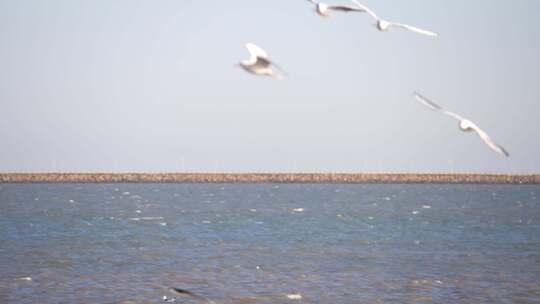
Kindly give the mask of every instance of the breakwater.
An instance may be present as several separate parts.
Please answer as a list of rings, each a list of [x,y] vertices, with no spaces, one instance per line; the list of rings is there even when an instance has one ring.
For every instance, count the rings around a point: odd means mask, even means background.
[[[470,174],[440,173],[0,173],[0,183],[395,183],[428,183],[451,184],[540,184],[540,174],[525,174],[521,175],[505,174],[482,174],[474,173]]]

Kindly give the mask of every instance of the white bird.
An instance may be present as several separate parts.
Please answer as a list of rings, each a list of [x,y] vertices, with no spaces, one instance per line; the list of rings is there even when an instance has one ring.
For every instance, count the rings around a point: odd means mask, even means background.
[[[479,136],[491,149],[500,154],[508,157],[509,153],[502,147],[493,142],[486,132],[485,132],[474,123],[470,120],[466,119],[455,113],[446,110],[441,107],[415,91],[414,95],[417,100],[432,110],[438,112],[445,114],[459,121],[459,127],[461,131],[468,132],[476,132]]]
[[[330,17],[330,11],[351,12],[366,12],[365,10],[357,6],[349,5],[330,5],[312,0],[307,0],[311,3],[315,5],[315,10],[318,15],[322,17]]]
[[[172,297],[173,298],[170,298],[165,295],[163,297],[162,295],[162,300],[167,303],[172,303],[176,302],[176,298]]]
[[[247,43],[245,46],[250,54],[250,58],[248,60],[244,60],[236,65],[250,73],[261,76],[267,76],[271,77],[275,79],[281,79],[285,73],[278,65],[271,61],[266,51],[256,45],[252,43]],[[272,66],[275,67],[281,71],[281,73],[272,68]]]
[[[369,14],[376,22],[375,26],[379,31],[384,32],[388,31],[392,27],[396,27],[404,29],[421,34],[434,37],[438,37],[438,34],[433,32],[408,25],[394,22],[391,22],[380,18],[375,14],[373,10],[355,0],[351,0],[356,4],[360,10]]]

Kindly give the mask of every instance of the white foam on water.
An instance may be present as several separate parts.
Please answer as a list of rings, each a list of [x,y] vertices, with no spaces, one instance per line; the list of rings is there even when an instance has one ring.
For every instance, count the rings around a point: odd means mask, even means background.
[[[161,220],[164,218],[162,217],[136,217],[134,218],[129,218],[129,220],[138,221],[144,221],[157,220]]]
[[[18,278],[17,280],[26,281],[31,282],[33,279],[30,277],[20,277],[22,278]]]
[[[294,300],[301,300],[303,298],[301,294],[288,294],[285,296],[289,299]]]

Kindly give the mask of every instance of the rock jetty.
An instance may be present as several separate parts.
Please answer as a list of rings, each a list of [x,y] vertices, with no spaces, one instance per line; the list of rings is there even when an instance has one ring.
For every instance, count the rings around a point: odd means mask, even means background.
[[[373,183],[424,183],[455,184],[540,184],[540,174],[525,174],[521,175],[505,174],[493,174],[465,173],[461,174],[439,173],[0,173],[0,183],[346,183],[350,184]]]

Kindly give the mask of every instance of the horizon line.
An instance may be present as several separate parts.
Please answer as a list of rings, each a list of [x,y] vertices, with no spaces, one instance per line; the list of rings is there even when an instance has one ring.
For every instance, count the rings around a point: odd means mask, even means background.
[[[511,173],[435,172],[430,173],[412,172],[380,172],[376,173],[354,172],[157,172],[153,173],[149,172],[4,172],[0,172],[0,183],[143,183],[343,183],[350,184],[373,183],[426,183],[439,184],[443,183],[452,184],[540,184],[540,173],[533,173],[515,174]]]

